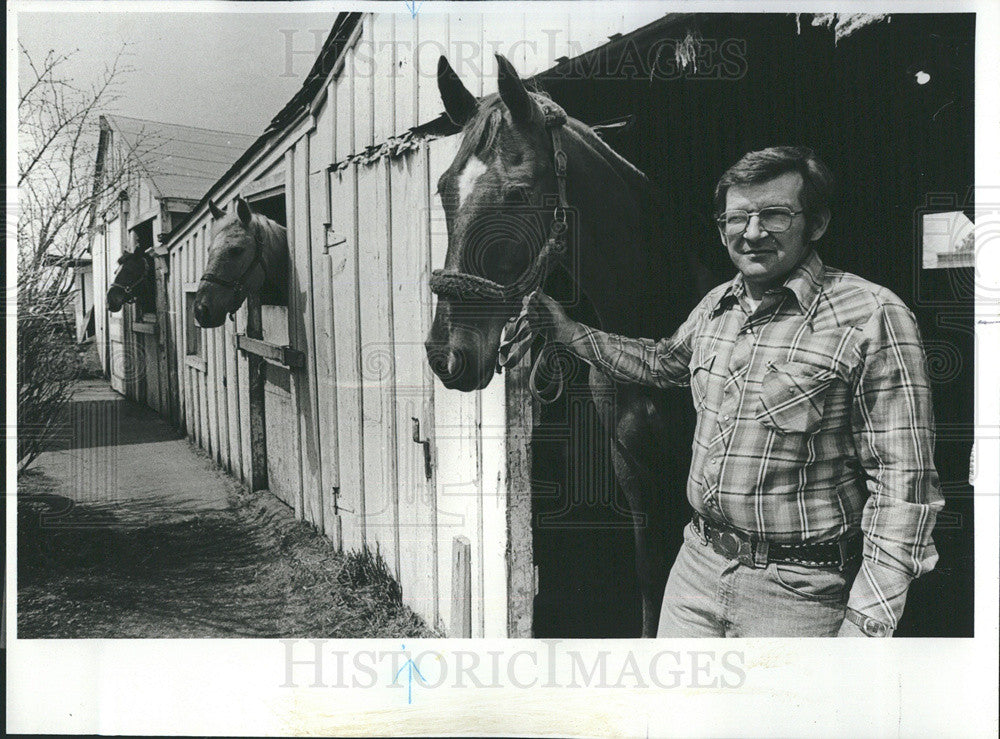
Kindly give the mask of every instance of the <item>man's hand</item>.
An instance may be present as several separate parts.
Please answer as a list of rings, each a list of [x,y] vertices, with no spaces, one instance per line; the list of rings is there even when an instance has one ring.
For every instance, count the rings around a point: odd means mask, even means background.
[[[548,296],[540,290],[536,290],[525,297],[523,302],[530,327],[533,332],[541,334],[558,343],[568,343],[572,340],[577,323],[570,319],[560,304]]]

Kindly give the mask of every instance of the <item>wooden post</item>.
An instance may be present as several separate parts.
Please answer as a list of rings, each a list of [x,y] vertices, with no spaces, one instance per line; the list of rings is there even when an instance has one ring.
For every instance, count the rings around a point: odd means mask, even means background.
[[[536,592],[536,581],[533,560],[533,538],[531,513],[532,433],[535,420],[533,400],[528,390],[530,367],[530,356],[526,355],[517,366],[505,369],[507,425],[507,522],[508,638],[531,638],[533,629],[533,609]]]
[[[248,375],[249,411],[251,455],[251,490],[267,489],[269,485],[267,463],[265,415],[265,390],[266,372],[265,361],[262,357],[248,354]],[[263,333],[260,296],[255,293],[247,297],[247,318],[246,335],[251,338],[263,340]]]
[[[468,538],[464,536],[455,536],[453,542],[451,617],[451,627],[448,636],[452,638],[471,638],[471,624],[472,620],[471,607],[471,546]]]

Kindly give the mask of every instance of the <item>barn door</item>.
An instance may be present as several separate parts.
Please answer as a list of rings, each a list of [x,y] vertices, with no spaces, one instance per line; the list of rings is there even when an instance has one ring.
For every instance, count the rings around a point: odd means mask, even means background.
[[[273,357],[263,358],[258,356],[250,358],[262,375],[263,392],[254,397],[251,386],[251,404],[257,404],[258,421],[263,425],[263,454],[256,454],[254,464],[263,465],[267,474],[268,490],[297,512],[301,512],[302,479],[301,475],[296,392],[292,374],[295,370]],[[260,305],[260,334],[259,338],[267,345],[274,347],[288,347],[290,343],[288,303],[282,305]],[[286,226],[285,189],[279,185],[247,197],[252,210]],[[271,175],[268,181],[280,176],[281,172]]]
[[[297,509],[297,501],[300,485],[299,457],[296,442],[297,436],[295,432],[298,423],[292,393],[291,369],[267,361],[265,367],[264,404],[267,468],[270,491],[289,506]],[[286,306],[261,306],[264,342],[278,346],[288,346],[288,310]]]

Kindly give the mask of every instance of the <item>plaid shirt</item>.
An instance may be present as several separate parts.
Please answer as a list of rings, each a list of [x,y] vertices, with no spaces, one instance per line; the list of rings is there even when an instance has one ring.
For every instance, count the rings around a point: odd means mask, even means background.
[[[934,428],[931,394],[918,327],[912,314],[894,293],[847,272],[826,268],[813,251],[779,288],[768,291],[755,311],[748,309],[742,275],[710,291],[671,338],[656,340],[620,337],[577,324],[567,344],[576,354],[616,380],[659,387],[690,385],[698,417],[687,493],[690,504],[704,516],[777,544],[834,540],[860,525],[864,535],[863,562],[850,594],[849,607],[896,628],[910,580],[933,568],[938,557],[930,535],[943,501],[933,460]]]

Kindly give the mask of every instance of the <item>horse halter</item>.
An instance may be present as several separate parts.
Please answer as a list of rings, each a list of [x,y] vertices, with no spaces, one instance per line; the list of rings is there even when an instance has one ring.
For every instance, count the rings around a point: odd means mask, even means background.
[[[259,266],[267,270],[262,257],[262,248],[257,238],[253,236],[254,252],[253,259],[236,280],[227,280],[207,271],[202,274],[200,280],[224,287],[231,288],[234,292],[234,297],[236,301],[236,308],[228,314],[235,323],[235,314],[241,304],[248,294],[245,284],[245,280],[252,270]]]
[[[480,276],[454,270],[437,269],[433,271],[430,280],[430,290],[441,297],[459,300],[475,299],[493,302],[514,303],[540,287],[548,272],[549,261],[565,254],[566,246],[568,200],[566,195],[567,157],[562,145],[562,127],[568,119],[565,111],[554,102],[546,100],[539,103],[544,115],[544,124],[549,133],[553,148],[553,160],[559,200],[553,211],[553,218],[547,238],[534,260],[515,282],[504,285]],[[529,389],[537,401],[550,404],[560,397],[563,387],[562,376],[557,366],[554,379],[557,386],[555,394],[550,398],[543,398],[535,386],[539,366],[548,363],[549,346],[546,342],[534,359],[529,380]],[[508,362],[498,363],[497,371]]]
[[[141,256],[144,266],[143,273],[134,281],[128,285],[124,285],[118,282],[117,277],[108,287],[117,287],[125,293],[125,298],[122,304],[134,303],[138,297],[135,291],[140,285],[152,276],[152,266],[149,260],[145,256]]]

